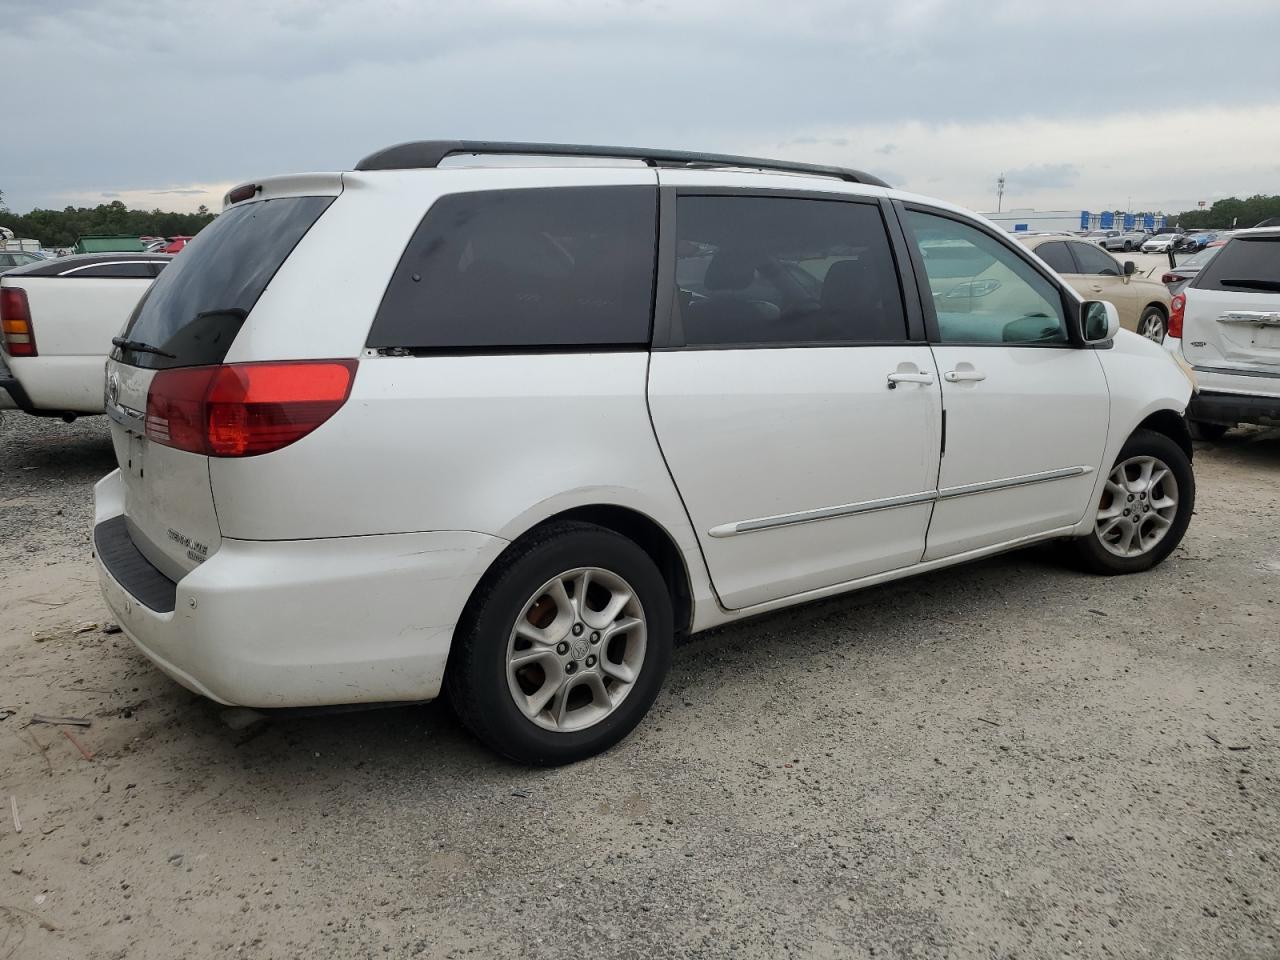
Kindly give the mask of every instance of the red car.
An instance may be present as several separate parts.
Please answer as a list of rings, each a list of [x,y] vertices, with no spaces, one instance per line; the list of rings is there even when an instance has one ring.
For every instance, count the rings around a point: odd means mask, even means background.
[[[193,237],[188,236],[176,236],[170,238],[170,241],[160,252],[175,254],[183,250],[185,246]]]

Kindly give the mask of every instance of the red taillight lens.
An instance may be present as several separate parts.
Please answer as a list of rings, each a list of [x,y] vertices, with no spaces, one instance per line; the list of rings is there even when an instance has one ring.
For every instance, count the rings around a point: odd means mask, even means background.
[[[173,369],[158,372],[152,380],[147,400],[146,433],[154,441],[175,448],[217,457],[244,457],[269,453],[295,442],[327,421],[347,401],[357,367],[355,359],[251,363]]]
[[[1167,284],[1183,281],[1187,278],[1182,275],[1170,272],[1167,272],[1162,275],[1161,280],[1162,283]]]
[[[1180,339],[1182,337],[1186,299],[1184,294],[1180,293],[1174,296],[1171,301],[1171,309],[1167,333],[1169,337]]]
[[[2,335],[6,350],[12,357],[33,357],[38,355],[31,318],[29,304],[25,290],[16,287],[0,288],[0,335]]]

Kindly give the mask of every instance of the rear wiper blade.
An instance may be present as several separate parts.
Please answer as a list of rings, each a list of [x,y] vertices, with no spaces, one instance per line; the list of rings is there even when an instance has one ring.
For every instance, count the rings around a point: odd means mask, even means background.
[[[1254,289],[1268,291],[1280,291],[1280,280],[1239,278],[1237,279],[1223,279],[1219,280],[1220,285],[1247,289]]]
[[[176,358],[176,354],[167,351],[139,340],[134,340],[123,337],[113,337],[112,344],[117,347],[139,353],[147,353],[169,358]]]
[[[227,315],[235,318],[243,322],[247,318],[248,312],[242,308],[219,308],[202,311],[196,314],[195,319],[200,320],[213,316]]]

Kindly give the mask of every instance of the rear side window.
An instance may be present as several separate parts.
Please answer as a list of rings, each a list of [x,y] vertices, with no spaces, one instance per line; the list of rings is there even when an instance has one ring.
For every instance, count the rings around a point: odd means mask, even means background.
[[[896,266],[879,207],[873,204],[779,197],[731,196],[686,196],[678,198],[676,268],[677,297],[685,344],[706,346],[781,343],[854,343],[899,342],[907,338],[905,314]]]
[[[1060,241],[1050,241],[1035,248],[1035,253],[1055,271],[1060,274],[1074,274],[1078,272],[1067,243]]]
[[[1078,270],[1082,274],[1121,277],[1122,271],[1117,261],[1095,245],[1075,242],[1072,246],[1075,256],[1080,265]]]
[[[655,263],[657,203],[656,188],[639,186],[519,189],[445,195],[431,207],[408,244],[387,289],[370,332],[367,346],[451,351],[598,346],[643,346],[649,343]]]
[[[169,262],[136,309],[127,327],[126,338],[158,348],[174,356],[125,349],[123,360],[138,366],[160,368],[222,363],[243,322],[282,263],[332,201],[333,197],[289,197],[248,203],[226,210],[188,244],[180,256]]]
[[[1280,292],[1280,236],[1263,237],[1237,237],[1230,240],[1199,272],[1192,286],[1206,289],[1270,292]]]

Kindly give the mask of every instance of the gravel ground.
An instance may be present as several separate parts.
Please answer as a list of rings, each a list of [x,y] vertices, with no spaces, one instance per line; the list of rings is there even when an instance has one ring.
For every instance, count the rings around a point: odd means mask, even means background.
[[[565,769],[530,771],[494,758],[466,736],[443,705],[273,720],[233,731],[217,708],[170,683],[118,634],[107,634],[89,556],[90,484],[114,465],[102,419],[66,425],[0,413],[0,706],[17,710],[0,724],[0,958],[407,957],[1087,957],[1272,958],[1280,956],[1280,650],[1280,431],[1241,430],[1198,450],[1199,509],[1183,546],[1156,572],[1108,581],[1062,567],[1053,549],[1026,551],[706,633],[678,650],[669,683],[648,721],[611,753]],[[71,730],[92,761],[54,727],[28,724],[32,713],[89,715],[93,726]],[[24,830],[9,823],[9,795],[16,796]]]

